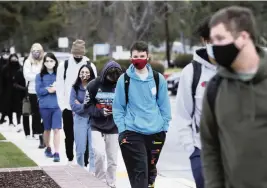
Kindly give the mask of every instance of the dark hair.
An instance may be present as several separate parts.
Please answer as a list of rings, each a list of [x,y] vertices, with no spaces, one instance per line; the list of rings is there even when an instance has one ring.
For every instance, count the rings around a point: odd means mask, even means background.
[[[24,66],[25,62],[28,58],[28,56],[25,56],[23,60],[23,64]]]
[[[257,28],[255,18],[251,10],[248,8],[237,6],[231,6],[222,9],[216,12],[212,17],[210,23],[210,28],[211,28],[221,23],[225,26],[227,30],[229,30],[235,36],[238,32],[245,31],[249,33],[252,40],[255,41],[257,37],[257,33],[256,30]]]
[[[148,55],[148,44],[146,42],[142,41],[138,41],[134,43],[130,50],[131,55],[133,54],[131,53],[135,50],[141,52],[146,52]]]
[[[200,37],[201,37],[206,41],[210,39],[210,29],[209,25],[210,19],[211,17],[209,16],[207,17],[206,17],[200,22],[195,31],[195,34],[199,36]]]
[[[88,69],[90,73],[90,77],[88,81],[89,82],[94,79],[95,79],[95,75],[93,70],[91,66],[85,65],[83,65],[79,70],[77,78],[73,86],[73,87],[76,92],[77,93],[79,89],[81,82],[81,80],[79,76],[81,71],[84,67],[88,68]]]
[[[44,64],[46,60],[48,57],[52,59],[56,62],[54,67],[53,70],[55,74],[57,73],[58,61],[54,54],[50,52],[48,52],[44,57],[42,66],[40,74],[41,80],[45,74],[49,74],[48,73],[47,69]]]
[[[10,50],[8,48],[4,48],[2,51],[2,53],[10,53]]]

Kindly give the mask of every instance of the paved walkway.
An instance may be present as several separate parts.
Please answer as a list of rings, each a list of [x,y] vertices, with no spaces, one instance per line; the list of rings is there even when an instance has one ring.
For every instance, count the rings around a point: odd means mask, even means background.
[[[64,141],[65,137],[63,131],[61,131],[61,144],[60,153],[61,161],[58,163],[53,163],[53,159],[44,157],[44,149],[38,149],[39,140],[32,140],[34,139],[27,140],[25,137],[24,132],[18,133],[16,132],[16,128],[8,126],[7,124],[2,124],[4,125],[0,125],[0,131],[8,140],[12,142],[16,145],[34,161],[41,167],[48,166],[63,166],[68,164],[68,162],[65,153]],[[196,188],[193,182],[185,179],[179,178],[171,178],[158,176],[156,183],[156,188],[164,188],[168,187],[173,188]],[[120,152],[118,156],[117,180],[117,188],[131,188],[129,183],[125,166]],[[52,135],[51,140],[54,139]],[[76,161],[75,157],[73,161]]]

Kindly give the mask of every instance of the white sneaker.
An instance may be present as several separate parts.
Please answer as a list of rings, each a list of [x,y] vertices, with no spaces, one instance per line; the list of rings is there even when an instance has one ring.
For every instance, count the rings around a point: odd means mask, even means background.
[[[29,135],[27,135],[26,138],[27,140],[31,140],[31,136]]]
[[[35,140],[39,140],[39,135],[35,134],[31,137]]]
[[[73,160],[74,161],[68,161],[68,165],[71,166],[75,166],[76,164],[77,163]]]
[[[12,123],[10,124],[9,125],[9,126],[14,127],[16,127],[16,125]]]
[[[89,172],[89,174],[95,177],[95,173],[93,172]]]
[[[109,184],[108,182],[107,185],[111,188],[116,188],[116,185],[113,183]]]
[[[17,126],[17,132],[20,133],[23,129],[22,130],[22,126],[23,125],[19,124]]]
[[[87,171],[88,171],[88,169],[85,165],[83,168]]]
[[[107,183],[106,179],[102,179],[101,181],[106,184]]]

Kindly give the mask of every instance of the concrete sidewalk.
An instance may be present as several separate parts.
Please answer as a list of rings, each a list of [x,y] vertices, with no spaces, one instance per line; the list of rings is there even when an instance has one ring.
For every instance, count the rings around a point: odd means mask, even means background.
[[[61,161],[57,163],[53,163],[53,159],[45,157],[44,153],[44,149],[38,149],[39,140],[34,140],[32,139],[28,140],[26,139],[23,131],[19,133],[16,132],[16,128],[8,126],[7,122],[6,124],[0,125],[0,131],[6,138],[8,140],[12,142],[16,145],[34,161],[41,167],[46,166],[58,166],[67,165],[68,163],[65,152],[64,141],[65,138],[63,130],[61,132],[61,142],[60,155]],[[156,188],[196,188],[193,182],[185,179],[179,178],[171,178],[158,176],[156,183]],[[130,188],[130,186],[125,166],[120,151],[118,157],[117,180],[117,188]],[[53,141],[53,135],[50,140]],[[75,157],[73,161],[76,161]]]

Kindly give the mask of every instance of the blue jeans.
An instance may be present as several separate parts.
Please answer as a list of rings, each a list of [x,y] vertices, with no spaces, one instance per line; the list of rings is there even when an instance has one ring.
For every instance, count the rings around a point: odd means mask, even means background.
[[[93,150],[92,145],[91,127],[89,123],[89,118],[87,117],[82,117],[76,114],[74,116],[74,137],[76,148],[76,153],[77,163],[82,167],[84,167],[84,154],[86,150],[86,145],[87,139],[88,137],[89,156],[89,166],[90,172],[94,172],[95,170],[95,163]]]
[[[193,153],[190,157],[191,166],[194,179],[195,179],[196,187],[197,188],[204,188],[204,182],[202,168],[200,153],[201,152],[199,148],[195,147],[195,149]]]

